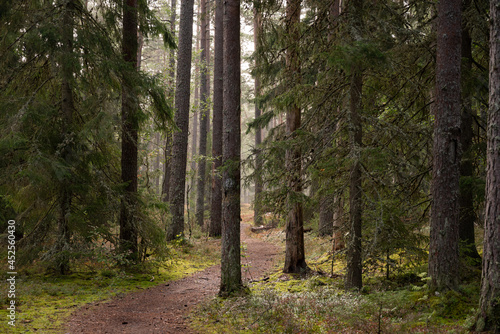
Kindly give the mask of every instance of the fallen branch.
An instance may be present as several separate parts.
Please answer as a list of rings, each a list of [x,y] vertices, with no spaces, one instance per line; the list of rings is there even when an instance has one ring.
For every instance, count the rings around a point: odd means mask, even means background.
[[[269,230],[275,228],[271,226],[264,226],[262,225],[258,227],[251,227],[251,231],[255,233],[257,233],[261,231]]]

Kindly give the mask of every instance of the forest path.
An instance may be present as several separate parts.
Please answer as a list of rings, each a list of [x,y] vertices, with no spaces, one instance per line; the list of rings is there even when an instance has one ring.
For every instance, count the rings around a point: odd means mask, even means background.
[[[220,265],[216,265],[179,280],[159,285],[155,287],[117,297],[107,302],[92,304],[83,307],[74,312],[65,329],[65,333],[185,333],[192,333],[187,324],[186,320],[190,310],[204,299],[213,297],[219,292],[220,278]],[[250,226],[246,221],[250,220],[242,214],[243,222],[241,226],[241,239],[245,249],[242,259],[242,276],[244,283],[261,277],[272,268],[274,260],[280,251],[275,245],[261,241],[250,236]]]

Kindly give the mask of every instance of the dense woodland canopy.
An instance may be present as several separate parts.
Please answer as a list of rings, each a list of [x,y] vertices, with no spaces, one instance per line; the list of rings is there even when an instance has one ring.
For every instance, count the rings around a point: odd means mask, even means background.
[[[331,255],[345,254],[345,289],[362,290],[364,275],[383,269],[387,279],[427,263],[430,292],[457,290],[461,281],[472,278],[482,265],[481,297],[475,330],[500,330],[500,106],[500,12],[497,1],[477,0],[404,1],[330,0],[247,1],[163,0],[86,1],[74,0],[1,2],[0,15],[0,227],[6,231],[8,219],[15,219],[19,264],[43,263],[46,269],[67,275],[79,261],[107,253],[118,266],[128,267],[167,256],[169,245],[189,239],[194,229],[200,229],[213,237],[222,237],[222,297],[242,289],[239,238],[240,202],[252,202],[255,225],[276,225],[286,230],[284,273],[303,273],[310,270],[306,262],[305,227],[332,243]]]

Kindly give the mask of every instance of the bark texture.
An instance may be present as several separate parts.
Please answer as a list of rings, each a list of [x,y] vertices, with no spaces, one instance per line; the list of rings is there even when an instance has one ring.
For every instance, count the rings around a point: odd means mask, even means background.
[[[321,236],[325,236],[332,235],[334,231],[334,224],[335,220],[334,218],[335,208],[334,204],[336,201],[335,194],[326,194],[320,199],[319,206],[319,217],[318,234]],[[335,0],[330,3],[329,8],[329,33],[328,38],[329,42],[332,42],[335,29],[337,25],[337,20],[340,13],[340,0]],[[331,139],[328,134],[323,140],[325,145],[330,145]],[[330,126],[327,130],[327,133],[330,134],[334,133],[335,129]]]
[[[169,202],[170,200],[169,192],[170,188],[171,165],[172,155],[172,134],[169,130],[166,135],[164,155],[164,176],[162,186],[162,202]]]
[[[195,61],[194,93],[194,106],[192,131],[191,152],[190,174],[191,173],[190,185],[194,195],[189,196],[188,201],[196,200],[196,193],[194,192],[196,181],[197,172],[196,169],[196,158],[198,151],[198,112],[200,108],[200,86],[199,73],[200,69],[199,58],[196,58]],[[200,50],[201,29],[200,24],[200,7],[198,4],[197,15],[197,20],[196,27],[197,25],[196,46],[196,54],[198,54]]]
[[[320,199],[319,208],[319,217],[318,234],[321,236],[331,236],[333,233],[333,226],[334,208],[333,203],[334,205],[334,196],[331,194],[326,194]]]
[[[263,217],[262,206],[260,202],[260,196],[263,190],[263,185],[261,173],[262,171],[262,158],[260,152],[260,146],[262,142],[262,131],[259,126],[255,130],[255,186],[254,209],[254,224],[258,226],[262,225],[263,221]],[[256,7],[254,10],[254,47],[257,53],[259,40],[262,31],[262,18],[260,13]],[[261,112],[258,100],[260,96],[261,85],[258,73],[254,78],[255,100],[255,119],[260,118]],[[258,62],[256,57],[256,66],[258,68]]]
[[[346,290],[353,289],[362,289],[362,178],[360,158],[360,153],[362,145],[362,124],[360,114],[362,106],[362,90],[363,80],[360,71],[355,71],[352,75],[351,79],[349,112],[350,123],[349,137],[352,163],[350,171],[349,202],[350,209],[349,214],[349,236],[347,242],[347,272],[345,286]]]
[[[344,233],[343,234],[344,220],[344,200],[342,195],[338,195],[340,196],[335,196],[334,203],[333,226],[333,234],[334,250],[340,250],[345,248]]]
[[[347,243],[347,271],[345,285],[346,290],[362,288],[362,189],[361,154],[363,129],[361,116],[362,106],[362,93],[363,83],[362,70],[359,68],[352,68],[350,88],[349,119],[349,140],[350,152],[352,163],[350,170],[349,201],[349,236],[346,241]],[[351,23],[353,27],[353,39],[358,42],[361,37],[363,29],[363,0],[351,0],[350,5]]]
[[[122,88],[122,135],[121,178],[122,182],[126,184],[125,192],[121,201],[120,222],[120,247],[122,252],[126,253],[128,258],[133,261],[137,261],[137,253],[138,249],[137,240],[137,223],[135,217],[135,213],[137,202],[137,190],[138,150],[137,146],[139,125],[137,116],[139,107],[137,97],[134,95],[132,82],[127,78],[123,81]],[[137,0],[124,0],[123,17],[123,37],[122,52],[124,61],[128,63],[131,71],[137,71],[138,39],[138,21]]]
[[[73,58],[73,2],[69,1],[63,6],[61,31],[63,50],[61,57],[61,111],[64,122],[65,133],[63,141],[68,142],[61,151],[61,157],[67,165],[71,163],[71,155],[73,150],[70,143],[72,134],[74,109],[72,85],[73,69],[71,62]],[[56,245],[57,258],[56,261],[57,270],[60,274],[64,275],[69,272],[69,255],[67,254],[70,244],[70,237],[69,218],[71,214],[71,203],[72,199],[71,180],[66,176],[62,181],[60,193],[60,199],[58,223],[58,237]]]
[[[167,240],[171,240],[184,233],[184,213],[186,172],[189,122],[190,90],[192,46],[193,24],[193,14],[194,0],[186,0],[181,2],[181,11],[179,29],[178,54],[176,80],[175,106],[176,112],[175,117],[175,121],[179,131],[174,133],[173,137],[172,156],[172,167],[170,187],[170,207],[172,216],[172,220],[167,229]]]
[[[463,153],[460,165],[460,197],[459,201],[460,207],[459,230],[460,250],[460,254],[469,258],[474,259],[473,263],[480,264],[480,256],[477,250],[475,242],[475,230],[474,226],[476,219],[476,214],[474,208],[474,193],[470,181],[474,175],[472,144],[473,138],[473,130],[472,97],[471,90],[468,86],[471,78],[472,64],[472,40],[467,25],[466,17],[463,17],[462,28],[462,73],[461,77],[462,87],[461,139],[461,143]],[[462,4],[465,11],[470,5],[470,0],[465,0]]]
[[[220,173],[220,168],[222,164],[222,155],[223,143],[222,139],[223,127],[223,17],[224,13],[222,0],[216,0],[215,9],[215,29],[214,52],[214,74],[213,113],[213,124],[212,147],[213,164],[212,167],[212,184],[211,211],[209,231],[209,236],[221,236],[222,207],[222,179]]]
[[[223,164],[224,168],[223,181],[222,222],[221,267],[221,283],[219,295],[226,296],[242,288],[241,273],[240,244],[240,169],[241,137],[240,123],[241,113],[240,96],[241,92],[240,81],[240,0],[225,0],[224,5],[224,65],[223,136]]]
[[[303,216],[302,204],[300,196],[302,191],[301,178],[301,150],[297,147],[291,147],[287,149],[285,159],[286,168],[289,174],[288,183],[289,194],[287,198],[287,206],[288,214],[286,228],[286,237],[284,273],[298,273],[303,272],[308,268],[305,260],[304,239]],[[289,36],[288,47],[286,53],[286,62],[289,84],[294,85],[300,83],[300,67],[298,53],[299,28],[301,7],[301,0],[292,0],[287,2],[286,11],[286,31]],[[301,125],[301,112],[300,108],[296,103],[292,103],[288,108],[286,115],[286,134],[289,139],[293,139]]]
[[[486,196],[486,205],[483,258],[481,294],[479,315],[476,329],[480,331],[489,330],[495,333],[500,333],[500,88],[500,5],[495,1],[491,1],[490,6],[490,55],[489,78],[489,113],[488,118]]]
[[[171,163],[172,147],[172,134],[169,130],[166,135],[164,161],[164,177],[162,187],[162,200],[165,202],[169,202],[170,198],[169,194],[170,186]],[[175,83],[175,51],[172,47],[169,54],[169,90],[170,96],[174,97],[175,91],[174,87]],[[170,30],[174,38],[175,34],[176,9],[177,5],[175,0],[171,0]]]
[[[436,88],[435,93],[436,99],[433,150],[433,168],[431,193],[433,201],[432,205],[429,256],[429,275],[431,279],[429,284],[430,290],[443,290],[456,288],[458,284],[459,252],[459,235],[458,231],[459,223],[459,183],[461,154],[460,133],[461,102],[460,98],[461,46],[461,0],[441,0],[438,5],[437,48],[436,71]]]
[[[200,125],[199,152],[198,172],[197,189],[196,212],[196,223],[200,226],[204,225],[205,194],[206,172],[206,158],[205,158],[207,151],[207,137],[209,117],[209,110],[208,106],[209,98],[208,80],[207,76],[208,70],[207,56],[209,43],[207,43],[207,36],[208,32],[207,27],[208,21],[207,0],[201,0],[201,14],[200,21],[201,43],[200,68],[200,100],[199,117]]]

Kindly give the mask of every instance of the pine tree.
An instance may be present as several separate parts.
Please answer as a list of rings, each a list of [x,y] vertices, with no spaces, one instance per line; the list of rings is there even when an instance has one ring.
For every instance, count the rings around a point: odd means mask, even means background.
[[[241,167],[240,163],[241,147],[241,133],[240,128],[241,106],[240,98],[241,93],[240,82],[241,78],[240,59],[240,0],[226,0],[224,4],[224,52],[223,56],[224,60],[223,127],[223,160],[222,164],[224,169],[223,176],[222,227],[221,262],[221,282],[219,295],[225,296],[242,289],[241,270],[240,247],[240,187]]]
[[[212,167],[212,186],[211,207],[210,218],[209,235],[213,237],[221,235],[222,205],[222,181],[220,168],[222,164],[222,153],[223,109],[223,46],[223,4],[222,0],[217,0],[215,4],[215,28],[214,51],[214,75],[213,112],[213,124],[212,147],[213,164]]]
[[[61,151],[61,157],[69,166],[71,162],[71,155],[74,154],[72,146],[73,126],[74,103],[72,83],[73,69],[71,62],[73,58],[73,9],[75,5],[74,1],[69,1],[63,4],[63,17],[61,21],[61,34],[63,46],[63,52],[60,59],[61,65],[61,112],[65,130],[64,141],[67,145]],[[71,214],[71,203],[72,199],[71,180],[69,177],[65,177],[61,184],[60,207],[58,222],[58,237],[56,245],[57,258],[57,271],[63,275],[68,273],[69,269],[69,258],[68,253],[71,237],[69,225],[69,221]]]
[[[304,240],[303,217],[301,198],[302,185],[301,164],[301,153],[300,148],[294,147],[289,147],[286,152],[286,168],[289,174],[288,183],[289,193],[287,197],[287,208],[288,212],[286,230],[286,246],[285,261],[283,273],[299,273],[304,271],[308,268],[305,259]],[[298,54],[299,29],[301,6],[301,0],[288,1],[286,8],[286,30],[289,37],[289,44],[286,56],[286,61],[288,80],[292,85],[300,83],[300,66]],[[292,140],[296,135],[296,131],[300,129],[301,123],[301,111],[299,106],[295,101],[288,106],[286,117],[286,135]]]
[[[461,124],[461,145],[463,154],[460,164],[460,196],[459,201],[460,207],[459,230],[459,235],[461,256],[465,256],[471,259],[479,266],[480,260],[480,256],[477,250],[475,242],[475,227],[476,215],[474,211],[474,191],[471,180],[474,176],[473,151],[473,119],[474,117],[472,105],[472,91],[469,87],[472,79],[472,66],[473,62],[472,47],[472,39],[470,35],[468,21],[463,14],[462,23],[462,42],[461,46],[462,60],[461,81],[462,101]],[[472,3],[468,0],[462,2],[462,11],[467,10]]]
[[[201,0],[200,23],[200,27],[201,37],[200,41],[201,45],[200,64],[200,96],[199,121],[200,126],[199,149],[198,175],[196,209],[196,222],[199,226],[203,226],[204,222],[206,171],[206,161],[205,157],[207,153],[207,136],[210,114],[209,104],[208,71],[208,67],[207,56],[210,44],[209,31],[207,28],[207,24],[209,21],[209,12],[207,9],[207,0]]]
[[[486,202],[484,241],[481,288],[478,319],[476,325],[476,331],[490,330],[495,333],[500,332],[500,241],[500,124],[500,9],[495,1],[490,1],[490,50],[489,83],[489,106],[487,140]]]
[[[321,236],[331,236],[334,231],[334,220],[335,210],[339,208],[339,205],[335,205],[337,201],[334,194],[328,192],[323,195],[319,202],[319,213],[318,234]],[[340,14],[340,0],[335,0],[330,5],[328,9],[329,21],[329,33],[328,40],[332,43],[334,40],[334,32],[337,25],[337,20]],[[329,136],[324,139],[326,146],[333,139]],[[326,131],[330,134],[334,132],[333,126],[329,126],[331,127]],[[327,185],[331,188],[331,184],[327,181]],[[335,221],[339,221],[338,217]]]
[[[461,43],[461,0],[443,0],[438,3],[436,77],[436,99],[434,133],[432,187],[431,192],[433,200],[432,206],[429,254],[429,262],[430,288],[439,290],[456,288],[458,284],[459,272],[458,273],[459,263],[458,243],[459,211],[458,203],[459,195],[459,169],[461,156],[460,137],[460,116],[461,112],[460,89]]]
[[[263,189],[261,172],[262,174],[262,158],[259,150],[262,142],[262,130],[259,125],[255,129],[255,186],[254,209],[254,224],[258,226],[262,224],[263,218],[262,206],[260,197]],[[260,4],[256,2],[254,5],[254,19],[253,23],[254,33],[254,47],[257,53],[260,38],[262,34],[262,19],[260,11]],[[261,110],[259,104],[261,85],[259,77],[259,74],[254,75],[255,107],[255,119],[259,119],[261,115]],[[256,57],[255,65],[258,69],[259,65],[257,62],[258,57]]]
[[[349,239],[347,242],[347,272],[345,285],[346,289],[361,289],[362,285],[362,190],[361,154],[363,129],[361,116],[362,104],[363,72],[361,68],[355,68],[356,64],[351,68],[350,81],[349,121],[349,146],[352,162],[350,168],[349,191]],[[352,0],[350,3],[351,17],[351,21],[353,32],[353,40],[358,43],[362,37],[363,25],[363,0]]]
[[[165,202],[169,202],[170,194],[169,195],[170,181],[171,168],[172,150],[172,131],[167,131],[165,144],[164,165],[164,175],[162,187],[162,200]],[[169,53],[169,79],[170,95],[174,97],[175,91],[175,56],[175,50],[172,48]],[[170,31],[171,29],[172,37],[175,37],[176,6],[177,8],[176,0],[171,0]]]
[[[167,240],[172,240],[184,233],[184,213],[186,173],[189,119],[190,88],[191,68],[193,24],[193,20],[194,0],[181,1],[181,11],[179,27],[179,39],[176,81],[175,104],[176,113],[175,116],[175,122],[179,130],[173,134],[172,155],[172,167],[170,187],[170,205],[172,216],[172,220],[167,229]]]
[[[122,253],[126,253],[128,258],[133,261],[137,260],[138,245],[137,244],[137,222],[135,218],[136,214],[137,188],[138,152],[137,146],[139,125],[138,120],[138,97],[134,94],[133,85],[129,78],[123,81],[122,88],[122,132],[121,179],[124,184],[126,184],[124,196],[121,203],[120,220],[120,245]],[[138,43],[138,23],[137,0],[124,0],[123,9],[123,41],[122,48],[123,58],[129,67],[129,71],[136,71],[137,67]]]

